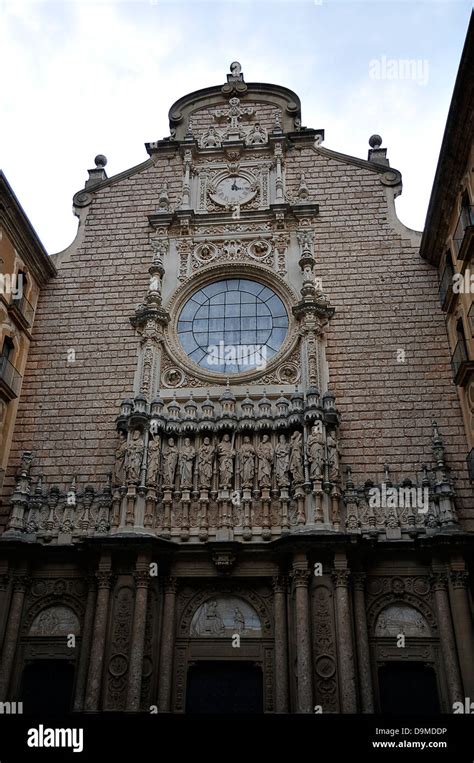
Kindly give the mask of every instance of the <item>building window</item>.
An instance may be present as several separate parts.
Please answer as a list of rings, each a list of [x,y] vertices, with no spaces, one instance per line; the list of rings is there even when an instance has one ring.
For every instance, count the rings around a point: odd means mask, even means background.
[[[209,284],[195,292],[184,306],[179,316],[177,329],[181,345],[191,360],[207,370],[227,374],[241,373],[261,367],[278,352],[284,341],[288,330],[288,315],[282,300],[268,287],[255,281],[243,279],[227,279]]]
[[[470,202],[468,195],[464,194],[462,198],[460,213],[453,237],[453,245],[458,259],[464,260],[470,251],[472,254],[472,246],[474,223],[474,207]]]
[[[14,350],[14,343],[11,337],[6,336],[3,343],[1,356],[10,359],[12,354]]]
[[[456,324],[456,344],[451,361],[454,379],[454,383],[459,386],[465,386],[468,382],[474,370],[474,361],[470,361],[464,330],[462,318],[459,318]]]
[[[445,265],[440,279],[439,292],[440,303],[443,310],[448,311],[454,302],[456,296],[453,290],[453,278],[455,273],[451,253],[447,250],[445,257]]]

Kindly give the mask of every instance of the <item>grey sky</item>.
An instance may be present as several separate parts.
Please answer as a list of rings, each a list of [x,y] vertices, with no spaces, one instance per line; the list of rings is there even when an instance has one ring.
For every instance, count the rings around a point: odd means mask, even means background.
[[[407,226],[422,229],[450,100],[471,10],[469,0],[437,0],[385,2],[322,0],[231,2],[172,2],[141,0],[66,0],[57,3],[38,0],[0,0],[0,64],[3,75],[0,91],[0,164],[49,252],[59,251],[70,243],[78,225],[71,211],[72,195],[82,187],[97,152],[108,156],[107,173],[111,176],[147,158],[143,143],[168,135],[167,113],[172,102],[187,92],[223,82],[231,60],[240,60],[246,81],[276,82],[297,91],[302,101],[303,125],[326,129],[325,147],[366,158],[370,134],[381,133],[391,164],[402,172],[405,190],[397,203],[399,217]],[[400,62],[417,61],[410,79]]]

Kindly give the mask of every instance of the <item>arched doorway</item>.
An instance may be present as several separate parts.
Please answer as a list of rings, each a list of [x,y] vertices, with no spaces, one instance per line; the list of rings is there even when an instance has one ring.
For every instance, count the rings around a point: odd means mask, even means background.
[[[183,635],[177,639],[175,655],[174,712],[201,713],[254,713],[273,712],[273,670],[274,648],[270,619],[263,603],[253,592],[215,590],[211,593],[202,592],[193,596],[185,610],[178,629]]]
[[[430,612],[426,607],[422,611],[412,604],[404,601],[388,603],[377,615],[374,624],[374,647],[376,662],[374,666],[375,683],[378,688],[377,708],[380,713],[431,714],[440,712],[440,693],[438,669],[439,664],[438,643],[433,633],[434,622]]]
[[[75,679],[75,664],[80,633],[80,624],[77,614],[69,607],[61,604],[44,608],[34,616],[23,644],[23,659],[24,665],[19,690],[24,712],[30,714],[54,714],[61,715],[72,711]]]

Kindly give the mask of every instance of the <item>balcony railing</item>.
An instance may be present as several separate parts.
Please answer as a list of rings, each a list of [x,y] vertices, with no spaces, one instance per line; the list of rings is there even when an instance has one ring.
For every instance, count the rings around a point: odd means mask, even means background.
[[[25,295],[20,298],[13,299],[9,306],[9,310],[18,317],[25,328],[29,328],[33,325],[34,309],[30,302],[26,299]]]
[[[457,259],[461,260],[470,259],[474,249],[474,205],[464,205],[461,211],[453,237],[453,243],[456,253]]]
[[[7,399],[11,400],[18,397],[21,384],[21,375],[8,359],[5,355],[0,355],[0,392],[3,392]]]
[[[451,265],[446,265],[442,274],[439,287],[439,297],[441,306],[444,311],[449,311],[451,306],[454,301],[456,295],[453,291],[453,280],[454,272]]]
[[[466,343],[464,339],[460,339],[457,343],[451,359],[451,363],[454,382],[457,386],[465,386],[474,370],[474,361],[469,359],[467,349]]]

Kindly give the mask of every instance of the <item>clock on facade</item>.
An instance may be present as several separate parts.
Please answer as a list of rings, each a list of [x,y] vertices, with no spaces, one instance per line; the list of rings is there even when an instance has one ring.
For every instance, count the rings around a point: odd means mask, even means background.
[[[251,180],[241,175],[233,175],[222,178],[217,184],[215,192],[212,196],[217,203],[228,205],[240,205],[247,202],[255,195],[256,191],[252,186]]]

